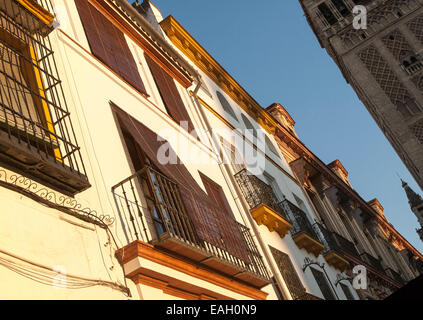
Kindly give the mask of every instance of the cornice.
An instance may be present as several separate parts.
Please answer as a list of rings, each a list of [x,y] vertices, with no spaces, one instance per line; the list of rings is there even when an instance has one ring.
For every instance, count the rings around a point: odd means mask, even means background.
[[[123,32],[145,51],[151,58],[161,66],[174,78],[183,86],[187,88],[191,86],[197,73],[173,47],[155,30],[151,26],[147,20],[143,17],[125,0],[89,0],[92,4],[119,28]]]
[[[277,126],[276,122],[259,104],[207,51],[193,38],[173,16],[169,16],[160,23],[163,30],[175,46],[181,51],[200,69],[211,79],[252,117],[263,128],[268,132],[273,135]]]

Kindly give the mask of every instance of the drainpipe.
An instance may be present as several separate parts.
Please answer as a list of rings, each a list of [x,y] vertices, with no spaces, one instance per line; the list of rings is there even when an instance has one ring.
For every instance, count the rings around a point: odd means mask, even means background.
[[[279,287],[281,288],[284,298],[288,300],[293,300],[289,290],[283,278],[279,275],[278,268],[273,261],[272,256],[265,242],[262,237],[258,228],[250,213],[249,206],[244,198],[240,189],[237,183],[226,165],[222,163],[219,163],[219,167],[228,186],[234,186],[236,194],[234,194],[233,189],[229,188],[232,196],[239,211],[242,212],[247,212],[246,216],[253,229],[257,239],[266,259]],[[211,146],[219,146],[219,143],[214,140],[212,128],[203,110],[197,94],[202,84],[201,76],[197,73],[196,75],[197,85],[192,94],[197,111],[200,115],[199,118],[203,120],[203,123],[209,133],[207,136]],[[245,224],[244,215],[241,216]],[[242,208],[238,205],[240,201]],[[219,149],[215,148],[213,149],[217,150]]]

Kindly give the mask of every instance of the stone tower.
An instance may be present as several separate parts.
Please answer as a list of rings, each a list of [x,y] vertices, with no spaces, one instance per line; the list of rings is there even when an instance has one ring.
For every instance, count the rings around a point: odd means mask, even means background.
[[[309,23],[319,41],[336,63],[347,81],[355,91],[419,185],[423,190],[423,0],[299,0]],[[357,13],[364,14],[367,18],[367,29],[359,29],[354,25],[354,21],[362,22]],[[359,10],[354,13],[354,7]]]
[[[420,224],[421,228],[416,231],[419,235],[422,241],[423,241],[423,201],[422,197],[409,187],[409,186],[406,182],[402,181],[402,185],[406,193],[411,209],[416,216]]]

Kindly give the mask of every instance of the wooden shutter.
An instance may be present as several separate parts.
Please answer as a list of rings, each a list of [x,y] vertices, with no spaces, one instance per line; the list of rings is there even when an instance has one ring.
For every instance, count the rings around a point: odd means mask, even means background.
[[[210,197],[219,207],[222,211],[224,211],[227,216],[233,217],[233,213],[231,209],[224,193],[222,187],[213,181],[205,175],[201,173],[200,174],[201,178],[205,187],[206,191]]]
[[[169,164],[163,165],[157,158],[159,148],[164,144],[169,143],[162,139],[158,140],[157,134],[133,118],[118,107],[113,105],[113,108],[117,114],[120,121],[127,132],[131,134],[134,140],[139,146],[143,153],[156,167],[160,172],[177,183],[179,188],[180,194],[185,206],[186,211],[194,225],[197,236],[202,240],[216,247],[226,251],[232,255],[242,260],[247,264],[251,263],[248,253],[245,241],[235,220],[227,215],[216,203],[200,186],[178,157],[176,164]],[[170,146],[169,153],[175,153]]]
[[[224,193],[222,187],[203,174],[199,173],[205,187],[206,191],[210,198],[216,205],[215,211],[213,211],[218,229],[223,239],[224,239],[226,248],[231,248],[227,251],[233,252],[237,252],[237,256],[243,257],[242,253],[245,248],[245,242],[241,234],[235,218]]]
[[[137,64],[130,50],[124,34],[118,28],[90,3],[86,0],[75,0],[76,5],[91,49],[92,53],[124,79],[142,93],[146,94],[145,88],[138,71]]]
[[[169,114],[176,122],[180,123],[184,121],[188,122],[188,132],[193,134],[194,127],[184,104],[176,86],[174,79],[159,65],[150,57],[146,53],[145,56],[146,59],[165,106]]]

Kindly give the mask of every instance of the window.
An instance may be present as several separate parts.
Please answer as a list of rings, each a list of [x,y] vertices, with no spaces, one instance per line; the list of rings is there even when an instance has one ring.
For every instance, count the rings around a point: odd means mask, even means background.
[[[397,110],[402,114],[405,119],[409,118],[421,112],[421,110],[415,99],[409,98],[407,98],[405,102],[397,102]]]
[[[241,116],[245,125],[245,126],[252,134],[254,138],[257,138],[257,131],[256,129],[248,118],[243,114],[241,114]]]
[[[86,0],[75,0],[76,5],[89,43],[92,53],[140,92],[146,93],[145,88],[142,81],[134,58],[130,50],[126,39],[124,33],[120,30],[91,4]]]
[[[310,268],[315,279],[323,295],[326,300],[336,300],[336,299],[326,277],[323,272],[320,271],[312,267]]]
[[[230,164],[234,170],[234,174],[236,174],[245,169],[245,165],[243,157],[241,155],[236,147],[225,140],[221,136],[221,148],[222,146],[221,152],[226,152],[226,156],[229,158]],[[221,155],[222,161],[226,158],[224,156],[222,153]]]
[[[320,11],[326,20],[330,25],[333,25],[338,22],[337,21],[336,17],[334,15],[327,5],[324,3],[323,3],[318,6],[318,7]]]
[[[230,115],[233,119],[237,120],[238,119],[231,105],[230,104],[221,92],[217,91],[216,93],[221,105],[226,113]]]
[[[73,130],[54,56],[48,37],[48,29],[44,22],[31,13],[32,7],[27,9],[25,4],[20,4],[16,1],[8,1],[9,6],[1,9],[0,14],[0,129],[3,133],[0,140],[0,155],[3,162],[15,168],[26,176],[37,180],[66,194],[72,195],[89,187],[78,145]]]
[[[145,53],[145,57],[165,107],[169,115],[180,125],[187,124],[186,130],[195,136],[194,126],[189,115],[184,103],[180,95],[178,90],[174,79],[158,64],[149,56]]]
[[[366,5],[370,3],[370,2],[374,0],[351,0],[355,3],[353,4],[360,5]]]
[[[293,194],[295,200],[299,208],[305,213],[309,212],[308,211],[303,200],[298,197],[297,195]]]
[[[206,191],[209,196],[218,206],[228,217],[233,217],[233,214],[225,195],[223,191],[222,187],[200,172],[200,176],[202,180],[205,187]]]
[[[27,128],[33,134],[34,138],[48,139],[43,129],[49,127],[54,134],[54,129],[51,124],[51,119],[49,110],[44,101],[38,97],[44,95],[41,82],[40,74],[39,67],[32,64],[32,60],[36,58],[34,49],[28,46],[17,38],[3,31],[0,35],[0,57],[1,61],[0,68],[0,87],[1,101],[3,114],[0,115],[0,121],[4,123],[9,123],[24,131]]]
[[[294,300],[299,300],[306,294],[306,290],[303,285],[290,258],[287,254],[276,249],[270,246],[270,249],[280,272],[289,290],[291,295]]]
[[[348,300],[355,300],[354,296],[353,296],[349,287],[350,286],[345,285],[344,283],[340,283],[341,288],[347,299]]]
[[[275,146],[269,137],[266,134],[265,139],[266,147],[267,151],[266,149],[266,153],[267,155],[269,150],[270,151],[276,155],[280,155],[279,154]]]
[[[343,0],[332,0],[332,2],[342,16],[346,17],[347,16],[350,14],[350,11],[345,4]]]
[[[270,185],[279,202],[284,200],[285,198],[285,197],[280,188],[277,182],[274,177],[273,177],[269,174],[266,172],[264,172],[264,174],[265,182],[269,185]]]

